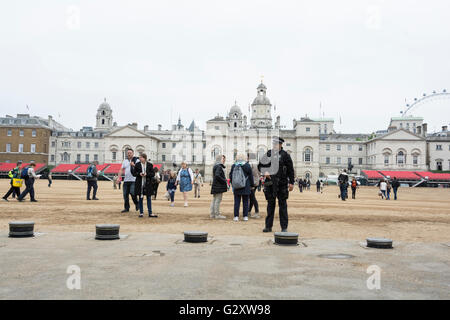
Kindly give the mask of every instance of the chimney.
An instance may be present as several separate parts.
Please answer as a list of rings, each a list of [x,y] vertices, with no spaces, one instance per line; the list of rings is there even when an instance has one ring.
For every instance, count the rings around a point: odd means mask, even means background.
[[[447,132],[448,128],[447,126],[442,126],[442,130],[443,132]]]
[[[135,122],[134,122],[130,125],[133,127],[136,129],[137,129],[138,124]]]
[[[422,125],[422,135],[426,137],[427,133],[427,125],[428,124],[424,123]]]
[[[162,125],[160,124],[158,124],[158,131],[161,131],[162,129]]]
[[[51,115],[48,115],[48,125],[51,129],[53,124],[53,119]]]
[[[146,124],[144,127],[144,132],[147,132],[149,128],[148,124],[147,126]]]

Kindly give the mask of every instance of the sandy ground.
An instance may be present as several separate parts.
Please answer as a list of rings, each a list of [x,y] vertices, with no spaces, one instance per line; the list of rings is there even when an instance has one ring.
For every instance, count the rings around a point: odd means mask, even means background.
[[[189,207],[183,207],[182,195],[178,192],[176,196],[174,208],[169,207],[169,202],[162,198],[165,187],[165,182],[160,186],[159,199],[153,202],[153,211],[160,216],[156,218],[138,218],[138,213],[133,210],[125,214],[119,213],[123,208],[122,190],[113,190],[111,182],[99,181],[98,201],[85,201],[86,182],[77,181],[55,180],[52,187],[48,189],[46,181],[36,181],[36,198],[39,203],[31,203],[27,200],[21,203],[11,198],[9,202],[0,201],[0,230],[8,231],[8,222],[16,220],[33,220],[36,224],[35,230],[39,232],[52,231],[71,231],[94,232],[96,223],[116,223],[121,225],[121,233],[146,232],[177,234],[187,230],[203,230],[215,235],[235,235],[250,236],[255,235],[273,238],[273,234],[263,234],[264,219],[251,219],[247,222],[233,222],[233,200],[231,191],[225,194],[221,209],[227,220],[210,220],[209,215],[209,206],[211,199],[209,184],[203,187],[201,199],[193,199],[193,191],[189,195]],[[362,240],[368,237],[388,237],[400,241],[433,242],[450,242],[450,189],[420,188],[400,188],[398,201],[380,200],[375,187],[360,187],[357,193],[357,199],[344,202],[337,198],[338,190],[336,186],[325,187],[324,194],[316,193],[314,188],[301,194],[297,188],[291,193],[288,201],[289,221],[289,231],[299,233],[302,239],[327,239]],[[261,214],[265,218],[266,201],[262,192],[257,192]],[[1,189],[5,192],[9,189],[9,181],[3,178],[0,182]],[[276,214],[273,231],[280,231],[278,212]]]

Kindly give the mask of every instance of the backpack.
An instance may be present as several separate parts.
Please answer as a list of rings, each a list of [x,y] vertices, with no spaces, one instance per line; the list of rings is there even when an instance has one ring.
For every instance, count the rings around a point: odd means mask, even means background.
[[[357,185],[357,182],[356,181],[352,181],[352,186],[354,189]]]
[[[23,179],[27,179],[29,178],[28,171],[29,168],[27,167],[25,168],[21,171],[21,173],[20,178]]]
[[[92,178],[93,167],[91,166],[89,166],[87,172],[87,178]]]
[[[240,189],[245,188],[247,178],[245,177],[243,169],[241,165],[236,165],[234,168],[232,176],[232,187],[235,189]]]

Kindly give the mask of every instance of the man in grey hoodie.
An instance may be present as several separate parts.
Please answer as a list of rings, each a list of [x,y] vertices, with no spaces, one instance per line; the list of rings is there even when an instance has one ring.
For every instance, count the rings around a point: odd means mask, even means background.
[[[98,177],[98,171],[96,165],[97,165],[97,161],[93,161],[89,166],[87,170],[87,174],[86,178],[87,182],[87,200],[91,200],[90,196],[91,190],[92,188],[93,190],[93,196],[92,200],[99,200],[96,196],[97,191],[98,187],[97,183]]]

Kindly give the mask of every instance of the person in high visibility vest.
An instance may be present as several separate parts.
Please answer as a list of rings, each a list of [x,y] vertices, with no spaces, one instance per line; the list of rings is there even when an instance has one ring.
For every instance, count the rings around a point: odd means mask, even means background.
[[[8,191],[2,198],[4,201],[8,201],[8,197],[12,194],[12,198],[18,197],[20,194],[20,187],[17,187],[13,186],[13,179],[17,178],[18,180],[20,177],[20,172],[21,172],[20,168],[22,164],[22,161],[18,161],[15,168],[9,171],[8,173],[8,177],[9,177],[11,181],[10,182],[11,187]]]

